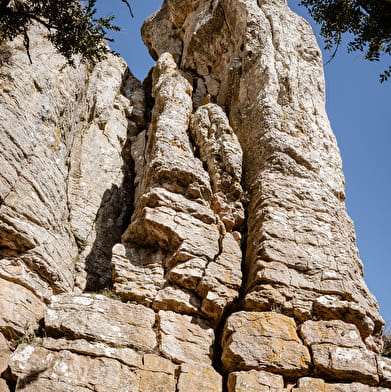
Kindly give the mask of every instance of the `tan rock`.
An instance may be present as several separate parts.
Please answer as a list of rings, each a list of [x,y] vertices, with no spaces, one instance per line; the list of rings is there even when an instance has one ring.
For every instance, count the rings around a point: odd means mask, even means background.
[[[5,380],[0,378],[0,392],[10,392],[7,384]]]
[[[211,364],[213,353],[212,347],[214,339],[214,335],[213,331],[204,320],[196,316],[182,315],[169,311],[159,311],[159,329],[161,338],[160,349],[162,353],[176,363],[190,362],[196,362],[204,364]]]
[[[330,377],[336,380],[345,381],[356,381],[371,385],[377,385],[379,379],[376,358],[376,354],[366,349],[342,347],[326,343],[324,344],[315,344],[311,346],[313,361],[317,374],[324,377]]]
[[[391,388],[391,359],[386,357],[378,356],[377,358],[378,366],[380,381],[380,385],[386,387]]]
[[[212,203],[212,207],[219,216],[229,231],[234,227],[238,227],[243,223],[244,217],[244,210],[241,202],[242,190],[241,184],[242,168],[242,151],[236,135],[230,126],[227,116],[221,108],[215,104],[208,104],[199,108],[196,113],[192,116],[190,129],[194,140],[199,151],[201,159],[207,166],[211,179],[211,183],[214,196]]]
[[[202,311],[213,320],[218,322],[226,307],[234,301],[238,297],[242,279],[242,273],[241,269],[242,255],[240,245],[231,232],[225,234],[221,243],[221,251],[218,257],[207,265],[206,269],[197,289],[197,290],[203,298],[202,307]]]
[[[36,295],[47,294],[47,285],[59,291],[71,290],[73,286],[73,258],[77,253],[76,244],[67,224],[68,210],[66,193],[67,187],[67,171],[66,161],[75,131],[75,124],[80,117],[83,110],[81,88],[87,75],[86,66],[77,64],[75,68],[68,66],[63,56],[59,55],[44,36],[44,31],[36,26],[32,26],[29,32],[33,64],[30,64],[23,48],[23,38],[19,37],[3,47],[2,56],[7,52],[7,61],[2,61],[1,68],[2,80],[6,83],[0,92],[2,105],[0,116],[0,165],[1,169],[0,180],[0,265],[16,258],[16,264],[22,265],[25,273],[21,272],[14,277],[24,285],[34,276],[35,280],[28,283],[35,291]]]
[[[138,392],[149,392],[153,391],[160,392],[176,392],[176,382],[174,374],[169,374],[152,371],[136,371],[137,375],[139,378],[139,387]]]
[[[53,296],[51,303],[45,313],[45,325],[48,331],[55,333],[56,335],[61,334],[75,338],[82,338],[124,346],[133,346],[143,350],[153,350],[157,344],[155,333],[153,329],[155,322],[155,313],[151,310],[141,305],[127,304],[108,298],[102,295],[93,295],[85,294],[80,296],[66,295]]]
[[[121,228],[131,199],[127,188],[130,172],[128,159],[122,156],[129,134],[137,133],[137,127],[143,124],[144,94],[141,84],[132,76],[123,60],[110,54],[99,64],[89,67],[75,59],[73,68],[46,38],[46,31],[34,24],[29,31],[32,60],[31,65],[23,47],[23,38],[19,37],[3,47],[1,68],[2,80],[1,98],[0,165],[0,275],[32,290],[37,296],[47,299],[54,293],[73,291],[74,280],[81,290],[90,285],[106,285],[110,279],[110,252],[112,245],[120,240]]]
[[[85,283],[83,282],[82,271],[78,275],[77,284],[83,290],[86,286],[90,290],[107,286],[111,281],[111,250],[114,244],[119,242],[130,212],[131,195],[127,188],[133,187],[129,180],[131,171],[129,155],[126,151],[129,136],[138,133],[136,122],[141,125],[145,105],[144,92],[141,85],[127,69],[127,64],[120,58],[110,56],[103,61],[96,64],[91,73],[85,93],[86,97],[86,105],[90,112],[88,116],[80,126],[81,130],[76,135],[70,158],[71,163],[68,180],[68,201],[70,205],[70,226],[81,247],[78,270],[86,269]]]
[[[39,320],[43,317],[44,305],[33,293],[22,286],[16,284],[2,279],[0,279],[0,331],[8,338],[12,339],[16,337],[33,333],[38,327]]]
[[[222,343],[223,350],[222,357],[222,361],[226,371],[249,370],[253,369],[270,371],[282,374],[288,376],[298,376],[307,374],[310,362],[310,356],[308,350],[301,342],[296,333],[296,325],[293,319],[287,317],[277,313],[271,312],[262,313],[254,312],[238,312],[229,317],[224,328]]]
[[[292,389],[292,392],[324,392],[329,391],[328,385],[326,384],[324,380],[315,378],[306,377],[304,378],[300,378],[297,383],[297,387]]]
[[[305,321],[300,327],[300,334],[305,344],[312,347],[315,344],[321,344],[328,343],[343,347],[366,348],[361,338],[359,331],[355,325],[345,323],[339,320],[331,320],[329,321]]]
[[[147,249],[138,247],[134,244],[126,244],[126,246],[117,243],[112,250],[112,269],[114,285],[114,291],[124,300],[134,300],[149,304],[153,301],[156,296],[158,291],[164,285],[164,268],[162,264],[163,259],[163,255],[158,252],[152,252]]]
[[[11,350],[7,341],[1,333],[0,334],[0,375],[7,369],[8,365],[8,361],[11,354]]]
[[[270,373],[263,371],[258,371],[253,370],[246,372],[234,372],[229,374],[228,381],[228,392],[282,392],[284,388],[284,381],[282,376]]]
[[[27,288],[35,294],[39,298],[48,298],[53,294],[53,290],[49,282],[44,281],[40,275],[35,271],[34,271],[21,260],[16,258],[5,258],[1,259],[0,268],[0,278],[16,283]]]
[[[177,390],[179,392],[222,392],[223,388],[223,380],[221,375],[217,373],[215,369],[210,366],[193,363],[185,363],[180,366],[180,373],[178,381]]]
[[[11,357],[10,366],[13,375],[17,377],[16,391],[26,391],[30,392],[47,391],[69,392],[73,391],[82,392],[88,392],[93,391],[100,392],[113,391],[117,392],[138,391],[139,385],[139,380],[136,374],[128,367],[115,360],[106,358],[94,358],[84,355],[79,355],[67,351],[55,352],[47,350],[41,347],[36,347],[28,345],[20,345]]]
[[[164,358],[154,354],[144,354],[143,359],[143,366],[142,368],[147,371],[165,373],[169,375],[175,375],[176,367],[172,362]]]
[[[296,387],[291,390],[293,392],[387,392],[390,390],[385,388],[377,387],[372,387],[364,384],[356,383],[343,384],[335,383],[327,383],[321,379],[316,378],[312,378],[306,377],[298,380]]]
[[[174,54],[179,66],[190,74],[193,80],[195,106],[199,105],[205,97],[223,107],[229,115],[229,123],[237,136],[243,151],[243,170],[246,174],[243,186],[248,193],[248,204],[246,263],[247,274],[245,305],[247,310],[270,311],[277,305],[283,312],[301,322],[317,317],[328,320],[338,319],[357,326],[364,340],[374,335],[372,350],[379,352],[379,340],[383,323],[376,301],[365,285],[361,262],[356,248],[353,224],[347,215],[344,203],[345,196],[340,154],[325,111],[325,92],[321,53],[309,25],[288,8],[286,2],[231,0],[193,2],[185,0],[178,6],[176,1],[167,1],[159,11],[147,19],[142,30],[144,41],[155,58],[168,51]],[[199,149],[200,156],[217,174],[222,167],[212,164],[213,154],[204,150],[217,149],[212,141],[217,138],[223,121],[213,119],[217,114],[212,103],[199,108],[193,117],[198,131],[193,137],[206,149]],[[331,295],[335,303],[343,302],[344,312],[341,305],[333,307],[317,307],[317,298]],[[228,210],[224,191],[221,199],[214,193],[213,198],[223,211]]]
[[[132,349],[127,347],[113,347],[107,344],[101,343],[89,342],[83,339],[71,340],[64,339],[42,338],[44,339],[34,341],[35,344],[40,345],[44,348],[51,351],[70,351],[70,352],[82,355],[87,355],[91,357],[103,357],[117,360],[128,366],[143,369],[143,356]]]
[[[153,307],[156,310],[169,310],[174,311],[178,313],[185,314],[201,314],[201,302],[199,297],[189,291],[186,291],[179,288],[169,286],[160,290],[154,300]]]

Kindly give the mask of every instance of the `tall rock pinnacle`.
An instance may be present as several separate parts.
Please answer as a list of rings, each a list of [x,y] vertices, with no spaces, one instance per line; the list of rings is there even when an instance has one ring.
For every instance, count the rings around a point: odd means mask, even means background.
[[[0,196],[0,391],[196,392],[391,392],[391,360],[381,356],[383,323],[377,303],[364,282],[362,265],[356,248],[354,228],[345,208],[344,182],[340,154],[325,111],[325,93],[321,54],[309,25],[289,9],[284,0],[166,0],[161,8],[146,20],[142,29],[143,40],[157,63],[143,85],[134,78],[122,60],[112,56],[93,67],[68,67],[36,28],[33,32],[32,65],[21,59],[20,42],[10,44],[2,50],[2,110]]]

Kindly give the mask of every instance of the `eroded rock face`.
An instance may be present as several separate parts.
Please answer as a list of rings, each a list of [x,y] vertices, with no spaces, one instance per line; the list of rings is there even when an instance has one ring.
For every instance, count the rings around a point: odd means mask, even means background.
[[[295,377],[307,374],[311,360],[308,349],[302,343],[297,335],[295,322],[290,318],[274,312],[238,312],[229,317],[225,326],[222,342],[223,349],[222,360],[224,367],[229,371],[248,370],[253,369],[270,371],[282,374],[289,377]]]
[[[2,81],[0,150],[0,230],[0,391],[43,392],[47,391],[218,392],[379,392],[391,391],[391,361],[380,356],[382,322],[376,302],[364,283],[352,225],[344,207],[344,181],[338,149],[324,110],[324,85],[320,53],[309,26],[280,0],[165,0],[160,10],[148,18],[143,28],[143,38],[157,62],[144,87],[131,75],[122,59],[112,56],[94,66],[79,64],[74,68],[67,65],[35,26],[31,32],[33,65],[28,64],[19,39],[0,48]]]
[[[155,105],[152,114],[152,121],[147,134],[141,133],[135,142],[132,152],[136,165],[136,184],[135,211],[130,225],[122,237],[123,246],[116,245],[113,258],[115,290],[122,298],[140,301],[155,308],[202,314],[214,325],[220,320],[226,306],[236,300],[242,282],[240,238],[239,232],[235,231],[243,222],[244,214],[242,203],[241,172],[242,152],[238,141],[223,110],[215,104],[208,104],[199,109],[193,116],[192,87],[184,75],[177,67],[172,56],[168,53],[161,56],[153,72],[153,94]],[[177,291],[176,301],[167,294],[170,288]],[[187,306],[180,304],[191,298]],[[188,136],[189,125],[192,137]]]
[[[24,286],[43,299],[48,299],[51,294],[72,291],[75,286],[83,290],[87,286],[95,289],[106,286],[111,279],[111,248],[119,240],[130,213],[131,195],[126,188],[131,186],[130,158],[124,157],[131,134],[137,134],[137,126],[143,123],[144,93],[139,82],[130,74],[124,61],[113,55],[96,66],[88,68],[82,64],[72,67],[57,53],[38,28],[34,27],[30,33],[32,62],[31,66],[19,39],[1,47],[2,98],[0,145],[1,152],[0,197],[0,277]]]

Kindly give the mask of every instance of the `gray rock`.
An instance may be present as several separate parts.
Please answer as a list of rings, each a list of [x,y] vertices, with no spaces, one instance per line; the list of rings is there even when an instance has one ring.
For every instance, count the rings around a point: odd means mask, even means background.
[[[127,304],[106,297],[102,295],[95,295],[86,294],[78,296],[70,295],[64,295],[52,296],[50,304],[45,313],[45,324],[47,331],[57,336],[59,335],[68,336],[74,338],[82,338],[95,341],[109,343],[114,345],[135,347],[139,350],[144,350],[151,351],[155,348],[157,343],[155,333],[153,329],[155,322],[155,315],[154,311],[141,305]]]

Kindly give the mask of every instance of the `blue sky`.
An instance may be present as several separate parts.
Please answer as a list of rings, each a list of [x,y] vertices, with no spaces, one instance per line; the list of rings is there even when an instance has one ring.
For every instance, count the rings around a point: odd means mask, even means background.
[[[364,263],[366,283],[378,299],[383,318],[391,323],[391,274],[390,251],[388,247],[391,243],[391,207],[390,203],[391,183],[391,156],[389,152],[391,145],[391,81],[380,84],[377,76],[388,67],[391,57],[377,63],[371,63],[364,60],[362,53],[358,52],[348,54],[342,47],[334,58],[325,68],[327,95],[327,112],[341,151],[346,182],[348,212],[354,221],[360,255]],[[125,58],[133,74],[141,80],[145,77],[153,62],[141,40],[139,30],[144,19],[161,6],[163,0],[130,0],[135,16],[134,20],[130,18],[128,10],[120,0],[97,0],[97,6],[100,15],[105,16],[112,14],[116,15],[116,23],[122,28],[121,32],[111,35],[116,39],[111,47]],[[310,22],[316,33],[320,30],[311,20],[303,7],[298,7],[298,0],[289,0],[290,7]],[[323,52],[324,60],[330,59],[330,52]],[[323,46],[321,39],[317,33],[319,45]]]

